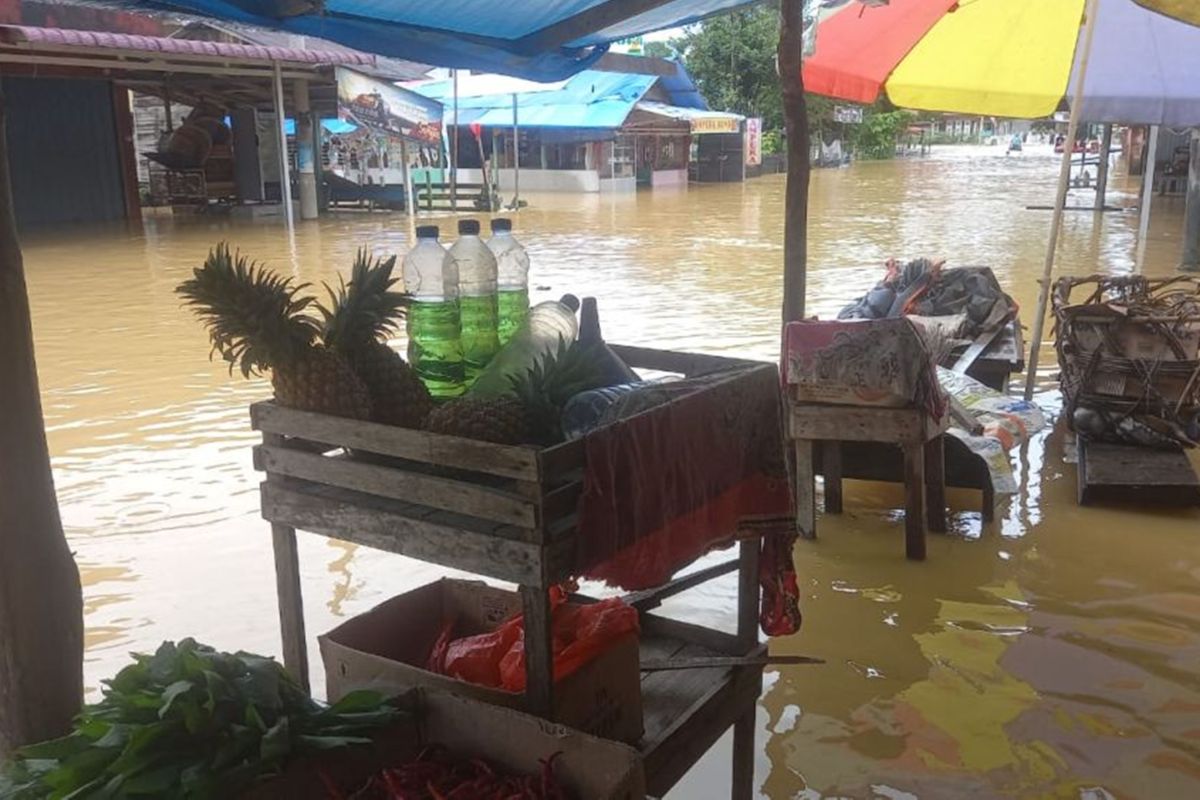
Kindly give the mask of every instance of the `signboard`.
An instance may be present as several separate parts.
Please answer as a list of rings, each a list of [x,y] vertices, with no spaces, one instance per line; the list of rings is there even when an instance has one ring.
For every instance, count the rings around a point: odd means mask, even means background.
[[[425,144],[439,145],[441,140],[443,107],[441,103],[413,92],[342,67],[336,67],[336,77],[338,92],[338,116],[379,133],[403,137]]]
[[[693,134],[714,133],[739,133],[739,120],[735,117],[716,116],[710,117],[697,116],[691,119],[691,130]]]
[[[863,119],[863,111],[862,107],[856,106],[835,106],[833,115],[836,122],[842,123],[857,124],[862,123]]]
[[[750,166],[757,166],[761,164],[762,120],[758,118],[747,118],[745,129],[745,165]]]

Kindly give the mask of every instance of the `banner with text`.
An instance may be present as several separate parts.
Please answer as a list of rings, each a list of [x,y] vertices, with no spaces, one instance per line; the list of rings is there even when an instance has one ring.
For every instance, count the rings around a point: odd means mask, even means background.
[[[377,132],[407,138],[423,144],[441,145],[443,107],[441,103],[411,91],[342,67],[336,67],[338,95],[338,116]]]

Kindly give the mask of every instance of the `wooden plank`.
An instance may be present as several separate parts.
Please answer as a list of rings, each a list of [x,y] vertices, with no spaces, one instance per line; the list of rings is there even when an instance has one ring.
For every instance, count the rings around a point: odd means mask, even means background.
[[[758,644],[760,600],[760,561],[761,543],[759,539],[744,539],[739,542],[738,603],[737,638],[742,651],[748,651]]]
[[[692,645],[703,647],[711,653],[726,655],[742,655],[746,652],[737,636],[707,627],[674,619],[651,613],[642,613],[639,618],[643,635],[666,637],[680,640]]]
[[[555,523],[577,515],[580,498],[583,492],[583,480],[577,480],[550,491],[544,495],[538,508],[539,516],[539,525],[544,529],[551,527]]]
[[[905,543],[906,557],[911,560],[924,560],[926,556],[924,499],[925,495],[925,477],[924,448],[923,444],[907,444],[904,449],[905,493]]]
[[[977,336],[950,368],[954,373],[965,374],[968,370],[992,343],[1002,331],[1005,326],[1000,326],[984,332]]]
[[[547,720],[553,717],[553,699],[554,695],[551,611],[547,589],[543,587],[520,586],[523,607],[526,685],[525,699],[526,711]]]
[[[852,441],[905,442],[923,442],[925,438],[925,413],[916,409],[866,408],[852,406],[818,405],[791,403],[789,408],[790,436],[795,439]]]
[[[514,583],[545,586],[543,551],[540,546],[462,527],[472,521],[442,512],[429,515],[432,519],[419,517],[421,507],[396,504],[393,510],[327,497],[314,492],[289,489],[269,481],[262,483],[262,514],[269,521],[378,549]]]
[[[1092,441],[1080,437],[1078,443],[1079,500],[1081,504],[1089,504],[1097,499],[1130,500],[1165,505],[1192,505],[1200,502],[1200,482],[1188,457],[1182,449],[1164,450]]]
[[[924,456],[926,492],[926,511],[929,530],[943,534],[947,529],[945,479],[944,436],[936,436],[926,442]]]
[[[537,455],[537,461],[543,484],[552,484],[574,480],[581,476],[585,463],[585,446],[582,438],[559,444],[539,451]]]
[[[678,685],[676,695],[694,696],[698,690],[703,693],[677,717],[654,742],[647,740],[644,759],[648,793],[655,795],[665,794],[738,718],[753,710],[761,691],[762,668],[746,667],[729,670],[698,670],[682,673],[656,673],[669,676]],[[765,646],[760,646],[751,656],[766,651]]]
[[[703,354],[686,353],[623,345],[611,344],[611,348],[626,364],[635,369],[644,369],[682,374],[688,376],[741,367],[759,367],[775,369],[775,365],[756,361]]]
[[[821,443],[824,481],[824,509],[826,514],[839,514],[843,512],[842,448],[840,441],[825,441]]]
[[[740,558],[730,560],[698,570],[692,573],[674,578],[661,586],[628,594],[622,598],[625,603],[641,611],[649,611],[659,606],[664,599],[681,593],[722,575],[724,575],[739,569]]]
[[[501,445],[474,440],[284,408],[271,401],[264,401],[251,405],[252,428],[263,432],[302,438],[374,453],[535,482],[539,482],[537,448]]]
[[[278,605],[282,642],[283,661],[285,668],[299,683],[306,692],[310,690],[309,674],[301,584],[298,561],[298,551],[295,529],[286,525],[272,524],[272,538],[275,562]]]
[[[256,467],[266,472],[408,502],[532,529],[540,527],[536,504],[518,495],[464,481],[443,478],[410,471],[400,468],[354,461],[346,458],[330,457],[268,445],[253,448]]]
[[[808,439],[797,438],[794,444],[795,453],[794,474],[794,490],[798,530],[802,538],[811,540],[817,538],[815,489],[814,442]]]

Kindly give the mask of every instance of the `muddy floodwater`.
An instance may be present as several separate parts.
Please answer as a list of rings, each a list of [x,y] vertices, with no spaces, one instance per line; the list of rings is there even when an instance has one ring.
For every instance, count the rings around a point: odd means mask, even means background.
[[[768,671],[759,710],[756,786],[769,798],[1194,798],[1200,790],[1200,515],[1152,508],[1077,508],[1074,466],[1064,463],[1062,430],[1052,428],[1013,456],[1020,494],[1002,499],[995,523],[981,530],[977,492],[951,492],[952,533],[930,536],[928,562],[908,564],[902,556],[901,494],[895,486],[847,482],[844,516],[820,519],[820,540],[796,546],[805,620],[800,635],[771,642],[772,652],[821,656],[827,664]],[[222,648],[279,653],[269,527],[259,519],[247,405],[270,394],[267,383],[235,380],[209,358],[205,333],[179,305],[173,289],[221,238],[305,282],[331,281],[364,243],[381,252],[403,252],[412,240],[405,216],[346,212],[300,226],[290,240],[281,225],[216,218],[148,218],[141,228],[29,233],[25,248],[44,407],[63,518],[85,582],[88,684],[92,691],[135,651],[189,635]],[[610,341],[773,358],[781,294],[782,176],[736,184],[632,195],[531,197],[515,228],[531,254],[535,300],[570,292],[598,297],[604,330]],[[928,159],[861,164],[812,176],[809,310],[827,317],[878,281],[886,258],[943,257],[952,265],[990,265],[1031,321],[1050,219],[1027,206],[1052,202],[1057,161],[1045,148],[1006,158],[1002,148],[943,148]],[[312,634],[447,571],[306,534],[300,550],[308,624]],[[1129,273],[1135,260],[1136,212],[1067,214],[1059,264],[1062,274]],[[1182,199],[1157,200],[1145,271],[1167,275],[1178,262]],[[731,576],[671,601],[669,613],[732,628],[735,586]],[[670,796],[702,799],[728,796],[728,736]],[[1043,345],[1038,398],[1053,418],[1059,408],[1052,348]],[[1109,203],[1132,206],[1136,189],[1119,178]],[[1091,205],[1093,193],[1080,191],[1071,202]]]

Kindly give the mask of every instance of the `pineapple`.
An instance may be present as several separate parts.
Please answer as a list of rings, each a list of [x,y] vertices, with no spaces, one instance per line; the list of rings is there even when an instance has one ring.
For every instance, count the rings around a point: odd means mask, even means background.
[[[276,398],[281,405],[297,409],[365,420],[371,414],[368,390],[341,355],[315,342],[320,331],[319,321],[306,312],[313,299],[297,297],[300,287],[239,255],[234,256],[223,242],[210,252],[202,267],[176,289],[207,327],[214,351],[223,357],[232,372],[236,365],[246,378],[269,370]]]
[[[371,260],[366,250],[361,248],[356,256],[349,284],[342,282],[336,292],[327,286],[332,308],[320,308],[324,318],[323,341],[327,347],[344,356],[367,387],[371,400],[373,421],[410,428],[419,428],[432,407],[432,396],[409,364],[383,341],[389,334],[394,333],[399,319],[404,315],[411,296],[390,290],[397,280],[392,277],[397,258]]]
[[[503,396],[485,398],[469,396],[449,401],[433,410],[427,420],[427,428],[434,432],[505,444],[529,443],[548,446],[564,440],[560,419],[563,407],[573,395],[604,385],[597,364],[596,346],[560,341],[558,349],[538,360],[525,374],[513,379],[511,391]]]

